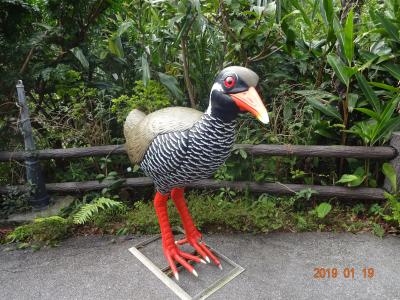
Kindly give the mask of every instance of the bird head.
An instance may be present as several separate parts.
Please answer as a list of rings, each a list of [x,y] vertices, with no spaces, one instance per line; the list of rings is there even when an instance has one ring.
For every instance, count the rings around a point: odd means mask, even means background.
[[[210,95],[210,102],[207,113],[220,118],[226,121],[230,121],[236,118],[237,114],[241,112],[251,112],[257,119],[266,124],[269,123],[269,119],[267,111],[256,89],[259,79],[258,75],[248,68],[237,66],[232,66],[224,69],[219,73],[214,82]]]

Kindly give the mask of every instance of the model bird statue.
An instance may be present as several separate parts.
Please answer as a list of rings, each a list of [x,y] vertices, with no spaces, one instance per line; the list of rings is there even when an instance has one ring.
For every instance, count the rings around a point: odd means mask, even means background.
[[[139,164],[144,173],[154,181],[156,190],[154,204],[161,230],[163,251],[166,258],[176,279],[180,280],[175,262],[179,263],[197,277],[198,275],[193,266],[188,261],[211,263],[210,259],[222,270],[221,263],[202,240],[202,236],[195,226],[188,210],[184,196],[184,188],[185,184],[209,177],[221,166],[230,154],[234,145],[236,118],[240,112],[248,111],[254,115],[262,122],[267,124],[269,120],[267,111],[255,88],[259,79],[257,74],[248,68],[232,66],[222,70],[216,78],[210,93],[209,105],[205,113],[190,108],[178,107],[165,108],[146,115],[142,112],[136,109],[130,112],[124,124],[124,133],[126,140],[126,149],[132,163]],[[185,239],[176,242],[168,219],[167,202],[170,196],[179,212],[185,232]],[[202,258],[180,250],[178,246],[188,242]]]

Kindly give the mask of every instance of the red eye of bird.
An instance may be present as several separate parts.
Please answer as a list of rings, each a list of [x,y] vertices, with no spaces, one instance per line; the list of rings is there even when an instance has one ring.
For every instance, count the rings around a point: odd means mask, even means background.
[[[233,76],[229,76],[225,78],[224,83],[225,87],[229,89],[233,87],[235,84],[235,80]]]

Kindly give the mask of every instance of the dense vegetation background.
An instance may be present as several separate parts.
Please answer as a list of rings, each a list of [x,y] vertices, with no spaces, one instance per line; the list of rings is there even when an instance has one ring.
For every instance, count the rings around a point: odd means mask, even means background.
[[[19,109],[16,105],[15,85],[18,78],[23,80],[27,91],[38,148],[79,147],[123,143],[122,124],[127,112],[136,107],[148,112],[172,105],[189,106],[202,110],[207,107],[209,91],[214,77],[223,67],[234,64],[250,67],[260,75],[260,91],[270,112],[271,125],[265,128],[250,116],[241,116],[237,143],[335,144],[372,146],[385,144],[393,131],[400,129],[399,103],[400,59],[400,0],[356,0],[347,1],[327,0],[229,0],[225,1],[101,0],[80,1],[76,0],[0,0],[0,150],[15,150],[23,147],[18,121]],[[254,158],[240,150],[214,176],[219,179],[292,182],[329,185],[334,184],[377,186],[382,184],[381,162],[366,160],[307,159],[286,157]],[[126,157],[47,162],[44,168],[47,182],[88,180],[142,175],[136,166],[130,168]],[[24,183],[23,165],[11,162],[0,164],[0,185]],[[232,196],[232,191],[221,191]]]

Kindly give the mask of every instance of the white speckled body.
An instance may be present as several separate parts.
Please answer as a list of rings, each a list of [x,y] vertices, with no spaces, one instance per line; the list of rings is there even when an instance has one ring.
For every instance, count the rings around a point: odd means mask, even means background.
[[[180,187],[187,183],[207,178],[213,174],[224,162],[231,152],[235,141],[235,121],[225,122],[218,118],[213,117],[208,114],[204,114],[191,128],[181,131],[176,131],[158,135],[151,143],[140,165],[145,174],[153,179],[155,183],[156,189],[162,193],[167,193],[174,187]]]

